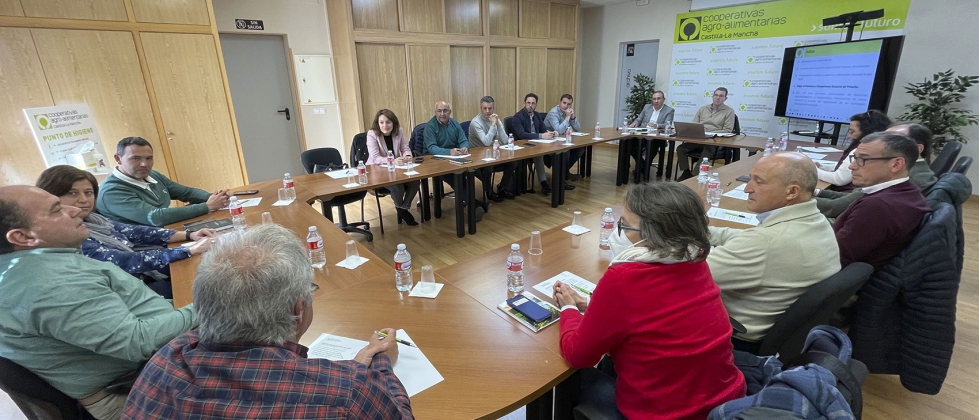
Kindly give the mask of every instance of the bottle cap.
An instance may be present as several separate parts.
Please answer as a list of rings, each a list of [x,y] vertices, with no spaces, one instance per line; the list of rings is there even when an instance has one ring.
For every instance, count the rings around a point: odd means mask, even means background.
[[[308,229],[309,232],[313,232],[317,231],[317,230],[316,226],[310,226]]]
[[[291,177],[291,174],[290,173],[286,173],[285,172],[284,177]]]
[[[237,201],[237,197],[233,195],[229,198],[229,201]]]
[[[718,173],[714,172],[713,175],[714,177],[718,177]]]
[[[516,251],[518,251],[520,248],[519,244],[514,243],[514,244],[511,245],[511,250]]]
[[[406,249],[406,245],[404,244],[398,244],[397,247],[398,250],[401,251]]]
[[[612,208],[610,207],[606,207],[605,210],[605,212],[612,212]]]

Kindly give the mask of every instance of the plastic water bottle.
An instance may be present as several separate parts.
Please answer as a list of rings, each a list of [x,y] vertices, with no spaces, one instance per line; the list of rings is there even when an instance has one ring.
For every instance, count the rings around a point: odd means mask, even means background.
[[[781,153],[787,150],[788,134],[787,132],[782,132],[782,134],[779,140],[779,145],[778,149]]]
[[[609,241],[608,239],[611,235],[615,226],[615,220],[612,214],[612,208],[607,206],[601,219],[600,241],[600,245],[607,247],[609,246]]]
[[[357,169],[358,177],[358,183],[362,185],[367,184],[367,171],[366,166],[363,161],[359,161]]]
[[[628,134],[628,120],[626,119],[623,120],[622,130],[622,134]]]
[[[395,167],[395,158],[393,153],[390,149],[388,152],[387,161],[388,172],[394,172],[396,168]]]
[[[666,136],[670,137],[675,136],[675,128],[673,124],[673,121],[667,121],[665,130],[666,132]]]
[[[326,263],[325,251],[323,248],[323,239],[315,226],[310,226],[308,229],[308,235],[306,239],[308,253],[312,267],[317,269],[323,267]]]
[[[763,156],[768,156],[773,152],[774,146],[774,138],[768,136],[763,153]]]
[[[713,173],[708,182],[707,198],[710,203],[712,207],[718,207],[720,204],[721,197],[723,193],[720,185],[720,181],[718,173]]]
[[[247,225],[243,212],[243,208],[241,204],[238,200],[236,196],[231,196],[229,200],[229,209],[234,228],[237,231],[244,231]]]
[[[403,292],[411,290],[413,283],[413,276],[412,271],[411,256],[406,250],[405,244],[398,244],[396,253],[394,256],[394,262],[396,273],[396,288],[399,292]]]
[[[509,290],[516,293],[523,291],[524,287],[523,278],[523,269],[524,257],[520,250],[519,244],[511,244],[511,251],[507,258],[507,286]]]
[[[710,165],[707,157],[704,157],[701,162],[698,177],[698,183],[703,184],[708,183],[711,172],[711,165]]]
[[[500,149],[501,145],[498,139],[494,139],[492,147],[492,157],[495,161],[500,159]]]
[[[285,188],[287,192],[287,196],[289,200],[296,200],[296,193],[294,185],[294,181],[290,173],[285,173],[283,179],[283,188]]]
[[[570,126],[566,129],[565,138],[565,144],[567,145],[571,145],[572,143],[572,131]]]

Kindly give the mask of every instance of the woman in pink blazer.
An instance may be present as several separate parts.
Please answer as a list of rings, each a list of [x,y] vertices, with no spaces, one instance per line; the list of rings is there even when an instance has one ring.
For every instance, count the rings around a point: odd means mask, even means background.
[[[402,165],[413,159],[408,140],[404,135],[397,117],[393,112],[387,109],[382,109],[376,113],[371,129],[367,132],[367,145],[369,153],[367,164],[372,165],[381,165],[387,163],[388,151],[393,151],[396,165]],[[418,181],[410,181],[405,183],[387,186],[397,211],[398,224],[405,223],[411,226],[419,225],[409,210],[420,185]]]

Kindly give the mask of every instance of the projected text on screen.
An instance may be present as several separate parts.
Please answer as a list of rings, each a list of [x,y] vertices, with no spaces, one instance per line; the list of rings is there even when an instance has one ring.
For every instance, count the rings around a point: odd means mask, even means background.
[[[797,48],[786,108],[786,116],[825,121],[846,121],[854,114],[867,111],[872,91],[879,59],[882,41],[860,42]]]

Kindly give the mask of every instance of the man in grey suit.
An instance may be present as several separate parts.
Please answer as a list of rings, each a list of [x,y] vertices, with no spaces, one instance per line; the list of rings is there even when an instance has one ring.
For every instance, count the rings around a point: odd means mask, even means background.
[[[646,105],[632,123],[629,127],[646,127],[655,124],[659,127],[663,127],[668,123],[672,123],[674,116],[674,109],[669,106],[665,105],[665,95],[662,91],[656,90],[651,95],[651,104]],[[633,146],[633,155],[637,162],[637,169],[645,168],[644,151],[641,142],[636,142],[637,146]],[[657,152],[664,152],[666,143],[664,140],[652,140],[653,153],[649,159],[655,158]],[[658,166],[656,175],[658,177],[662,176],[662,168]]]

